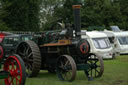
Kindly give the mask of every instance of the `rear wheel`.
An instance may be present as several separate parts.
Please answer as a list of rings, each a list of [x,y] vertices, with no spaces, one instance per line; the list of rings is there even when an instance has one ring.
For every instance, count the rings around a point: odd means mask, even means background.
[[[60,79],[66,81],[71,81],[75,80],[76,74],[76,65],[72,57],[68,55],[64,55],[60,57],[57,62],[57,70],[56,71],[59,78]]]
[[[26,41],[21,43],[20,43],[17,49],[17,52],[16,53],[20,55],[24,61],[25,63],[27,76],[29,77],[33,77],[37,76],[38,72],[39,74],[41,63],[41,57],[39,48],[35,42],[31,41]]]
[[[9,56],[5,62],[4,67],[4,69],[5,71],[10,73],[10,76],[9,74],[8,78],[5,79],[5,85],[25,85],[26,75],[24,62],[23,61],[20,57],[21,56],[15,55],[13,56]]]

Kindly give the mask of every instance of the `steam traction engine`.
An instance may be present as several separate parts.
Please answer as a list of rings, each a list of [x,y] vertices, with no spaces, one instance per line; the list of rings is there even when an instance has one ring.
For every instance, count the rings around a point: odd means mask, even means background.
[[[0,79],[4,79],[5,83],[5,85],[25,85],[26,75],[25,70],[25,66],[23,61],[20,56],[15,54],[8,57],[4,63],[4,65],[1,64],[3,58],[5,53],[4,52],[3,46],[0,44],[0,70],[1,68],[0,73]],[[3,65],[3,70],[1,69],[2,67]]]
[[[67,81],[73,81],[75,78],[77,69],[78,70],[83,70],[87,76],[89,80],[93,78],[94,77],[98,77],[102,76],[104,69],[104,65],[101,56],[98,56],[98,54],[90,54],[90,46],[87,40],[85,39],[81,39],[81,35],[83,34],[80,29],[81,27],[80,20],[81,22],[80,15],[80,9],[81,5],[73,5],[74,14],[75,24],[74,22],[75,28],[75,34],[73,33],[73,29],[69,26],[68,26],[64,29],[61,31],[53,31],[43,32],[41,38],[40,36],[36,43],[33,41],[25,41],[20,43],[17,48],[16,53],[22,56],[23,60],[24,60],[27,71],[27,75],[30,77],[36,76],[40,70],[47,70],[50,72],[56,72],[59,78],[59,79]]]

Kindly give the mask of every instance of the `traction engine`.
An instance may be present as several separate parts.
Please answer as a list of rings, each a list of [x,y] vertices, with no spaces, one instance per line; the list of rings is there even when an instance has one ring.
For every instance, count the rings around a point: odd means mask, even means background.
[[[72,81],[75,79],[77,71],[84,71],[89,80],[92,80],[92,78],[99,77],[101,77],[104,71],[104,66],[103,62],[102,57],[97,54],[90,54],[90,46],[87,40],[81,38],[81,35],[87,33],[81,33],[81,24],[80,11],[81,5],[79,4],[75,4],[71,7],[73,7],[74,15],[74,22],[75,28],[73,29],[70,25],[66,26],[66,28],[60,31],[51,31],[43,32],[41,37],[39,37],[37,41],[24,41],[19,44],[17,48],[16,53],[21,56],[25,63],[26,68],[27,76],[32,77],[37,76],[40,70],[47,70],[52,73],[54,73],[56,72],[59,78],[60,79],[66,81]],[[80,0],[75,0],[78,1]]]
[[[5,55],[4,50],[2,44],[0,44],[0,67],[1,71],[0,69],[0,79],[4,79],[5,84],[3,85],[25,85],[26,76],[25,67],[24,63],[22,59],[19,55],[15,54],[8,57],[4,63],[5,64],[1,63],[4,56]],[[3,69],[1,69],[2,68],[3,66]]]

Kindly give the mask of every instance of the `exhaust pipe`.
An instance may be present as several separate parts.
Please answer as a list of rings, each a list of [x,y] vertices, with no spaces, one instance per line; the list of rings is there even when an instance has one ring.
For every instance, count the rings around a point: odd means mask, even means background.
[[[73,5],[72,8],[73,8],[74,16],[74,21],[75,31],[75,35],[77,38],[81,38],[81,34],[80,36],[81,30],[81,22],[80,11],[81,5]]]

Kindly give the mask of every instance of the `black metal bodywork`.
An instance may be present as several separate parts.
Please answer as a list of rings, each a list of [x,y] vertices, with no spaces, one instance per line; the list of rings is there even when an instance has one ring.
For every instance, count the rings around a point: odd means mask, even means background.
[[[7,54],[11,54],[15,53],[17,47],[20,42],[28,40],[33,40],[33,35],[27,34],[19,34],[21,35],[11,34],[13,35],[9,35],[5,37],[1,43],[2,43],[5,50],[6,55]]]
[[[56,44],[58,45],[47,45],[46,47],[44,43],[44,45],[40,45],[40,48],[42,60],[42,64],[41,68],[44,69],[44,68],[49,69],[54,69],[56,68],[57,60],[61,55],[68,55],[72,56],[76,63],[76,64],[80,64],[84,63],[84,65],[87,59],[88,61],[89,50],[90,52],[89,48],[90,50],[89,43],[85,40],[80,39],[82,40],[77,39],[79,40],[71,40],[73,41],[69,44],[65,45],[61,44],[63,45],[59,44],[60,45]],[[82,53],[80,49],[80,45],[83,43],[87,43],[85,44],[89,46],[84,48],[83,46],[83,51],[87,49],[87,52],[86,53]],[[44,65],[46,66],[43,66]]]

